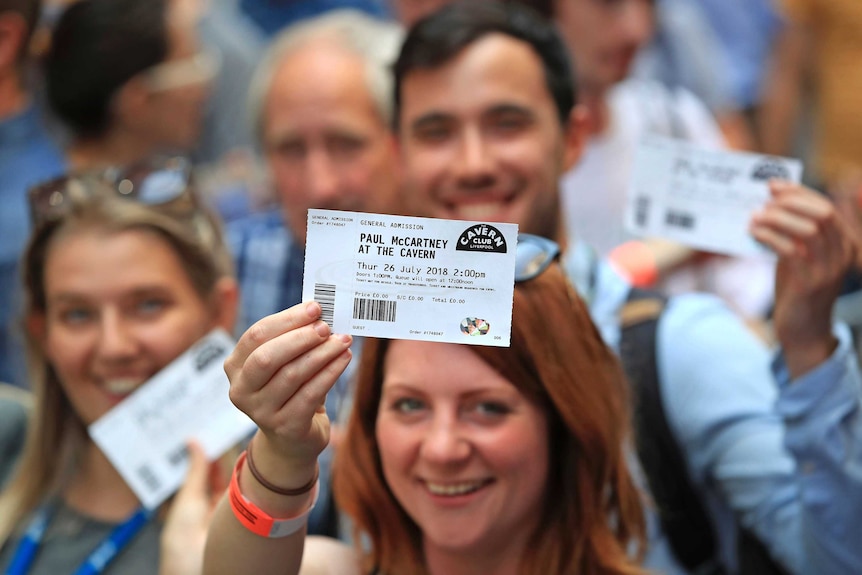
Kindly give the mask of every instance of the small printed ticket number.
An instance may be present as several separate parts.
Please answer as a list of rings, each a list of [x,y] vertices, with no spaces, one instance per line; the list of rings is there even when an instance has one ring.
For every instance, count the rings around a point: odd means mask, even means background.
[[[510,341],[515,259],[518,229],[516,224],[475,222],[311,209],[308,213],[308,227],[302,301],[318,301],[322,310],[322,317],[335,332],[365,336],[498,346],[508,346]]]

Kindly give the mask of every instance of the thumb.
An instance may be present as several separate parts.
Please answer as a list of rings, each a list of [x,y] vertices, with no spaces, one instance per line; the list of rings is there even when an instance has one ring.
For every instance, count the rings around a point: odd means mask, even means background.
[[[183,496],[184,493],[196,493],[201,494],[206,492],[209,472],[209,464],[202,446],[196,440],[190,440],[187,444],[189,466],[186,477],[182,487],[179,492],[178,496]]]

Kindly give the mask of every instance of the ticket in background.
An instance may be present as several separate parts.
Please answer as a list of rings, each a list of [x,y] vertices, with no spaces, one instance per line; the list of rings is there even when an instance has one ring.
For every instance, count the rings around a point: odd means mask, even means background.
[[[308,222],[303,291],[303,301],[316,301],[321,305],[323,319],[338,333],[377,337],[500,346],[510,344],[517,224],[474,222],[312,209],[308,213]]]
[[[227,333],[219,329],[207,335],[106,414],[88,427],[89,434],[130,486],[146,508],[155,508],[178,489],[185,478],[188,465],[186,443],[192,437],[200,443],[209,459],[215,459],[256,429],[255,424],[229,401],[229,383],[223,368],[224,361],[236,344]]]
[[[639,235],[666,238],[700,250],[733,255],[768,254],[767,248],[756,242],[748,231],[751,215],[764,206],[769,199],[768,180],[774,177],[799,183],[802,173],[802,163],[794,159],[704,148],[679,140],[650,135],[642,141],[637,151],[625,216],[625,224],[628,230]]]

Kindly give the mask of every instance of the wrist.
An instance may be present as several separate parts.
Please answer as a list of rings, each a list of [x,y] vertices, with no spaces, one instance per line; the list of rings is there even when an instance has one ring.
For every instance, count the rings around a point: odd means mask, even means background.
[[[238,459],[233,473],[229,489],[228,496],[230,507],[236,519],[249,531],[260,536],[270,538],[277,538],[289,536],[303,529],[307,523],[309,515],[315,506],[319,495],[319,482],[315,479],[312,489],[303,495],[289,498],[295,500],[301,497],[306,500],[303,504],[290,510],[272,514],[260,507],[245,493],[240,485],[240,476],[244,474],[244,479],[248,479],[248,475],[243,473],[247,468],[246,451]]]
[[[792,381],[811,371],[829,359],[838,347],[839,342],[830,332],[829,336],[804,344],[796,344],[782,345],[783,354]]]
[[[260,431],[249,441],[248,450],[254,449],[253,462],[255,467],[259,474],[277,484],[286,486],[297,487],[309,483],[317,471],[319,453],[298,454],[286,454],[281,447],[282,441],[274,440]]]
[[[658,267],[655,255],[648,245],[642,241],[632,240],[617,247],[608,255],[608,259],[613,268],[633,285],[639,287],[647,287],[652,285],[657,281],[659,274]]]

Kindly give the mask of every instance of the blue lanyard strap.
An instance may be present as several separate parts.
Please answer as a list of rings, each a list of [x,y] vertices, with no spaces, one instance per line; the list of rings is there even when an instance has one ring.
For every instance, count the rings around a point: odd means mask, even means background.
[[[121,524],[115,527],[111,532],[90,554],[79,568],[75,571],[73,575],[99,575],[104,569],[116,556],[141,530],[152,517],[152,511],[141,507]],[[26,532],[19,545],[5,575],[25,575],[31,567],[56,507],[56,504],[48,504],[40,508],[28,527]]]

